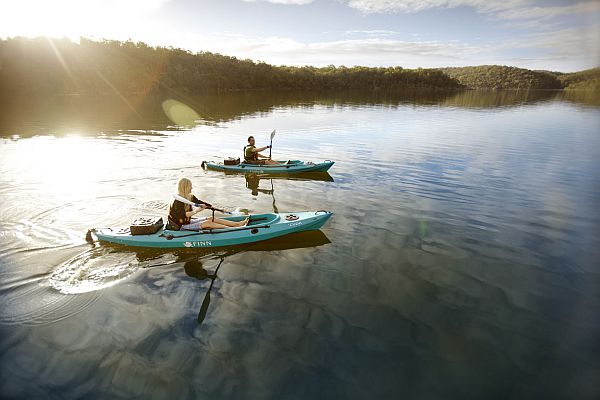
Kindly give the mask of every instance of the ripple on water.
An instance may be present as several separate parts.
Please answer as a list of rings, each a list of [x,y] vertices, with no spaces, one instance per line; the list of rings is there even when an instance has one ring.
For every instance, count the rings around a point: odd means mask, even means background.
[[[15,215],[0,225],[0,236],[3,240],[3,251],[0,257],[1,262],[0,275],[2,279],[0,290],[3,300],[3,305],[0,311],[0,324],[39,325],[53,323],[72,316],[87,308],[101,296],[103,289],[125,279],[139,269],[129,262],[135,257],[131,253],[120,254],[107,249],[91,248],[85,243],[81,223],[90,219],[86,218],[91,213],[97,223],[107,223],[124,218],[134,209],[154,210],[164,208],[164,204],[157,202],[143,203],[128,197],[118,196],[95,199],[91,211],[87,200],[67,203],[27,215]],[[64,294],[77,294],[77,296],[68,296]]]
[[[42,325],[56,322],[70,317],[82,311],[94,303],[101,295],[101,291],[86,293],[76,296],[66,296],[48,287],[45,274],[34,279],[30,278],[2,288],[2,308],[0,312],[0,324],[11,325]]]
[[[64,294],[76,294],[97,291],[113,285],[131,276],[139,270],[137,263],[133,262],[133,255],[129,253],[115,252],[113,248],[95,247],[70,259],[53,272],[49,279],[50,286],[55,289]]]
[[[31,215],[27,218],[30,223],[38,225],[46,226],[51,224],[57,227],[71,227],[75,229],[85,229],[89,228],[88,224],[92,221],[98,226],[107,226],[115,221],[126,219],[131,214],[132,210],[153,210],[166,208],[163,203],[157,202],[151,202],[143,203],[134,197],[124,196],[103,196],[91,199],[83,199],[78,201],[62,204]]]

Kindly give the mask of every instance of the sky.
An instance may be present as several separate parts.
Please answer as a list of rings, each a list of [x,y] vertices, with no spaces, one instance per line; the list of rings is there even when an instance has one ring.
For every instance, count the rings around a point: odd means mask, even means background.
[[[400,66],[405,68],[458,66],[494,64],[569,72],[600,66],[600,0],[52,0],[0,0],[0,37],[34,36],[68,37],[76,41],[81,38],[143,41],[151,45],[179,47],[193,52],[208,51],[280,65],[331,65]]]

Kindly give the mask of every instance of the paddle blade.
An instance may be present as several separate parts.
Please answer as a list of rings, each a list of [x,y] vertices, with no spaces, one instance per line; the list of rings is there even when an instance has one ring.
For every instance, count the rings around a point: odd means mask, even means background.
[[[210,290],[209,290],[206,295],[201,306],[201,308],[199,312],[197,320],[200,325],[204,320],[206,316],[210,302]]]
[[[272,141],[275,136],[276,130],[273,130],[271,133],[270,137],[271,141]]]

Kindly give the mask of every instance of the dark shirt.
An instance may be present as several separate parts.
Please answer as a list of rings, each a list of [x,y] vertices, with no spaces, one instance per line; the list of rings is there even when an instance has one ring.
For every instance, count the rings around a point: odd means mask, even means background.
[[[171,205],[169,210],[168,221],[170,226],[168,227],[177,230],[181,229],[181,226],[183,225],[190,224],[191,218],[186,216],[186,211],[191,211],[191,206],[184,203],[178,200],[174,200]],[[192,194],[191,199],[192,203],[202,203],[202,201],[198,199]]]

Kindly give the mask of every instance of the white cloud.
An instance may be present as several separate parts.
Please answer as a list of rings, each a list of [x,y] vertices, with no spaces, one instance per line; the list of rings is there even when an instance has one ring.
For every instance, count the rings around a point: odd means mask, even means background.
[[[439,66],[459,63],[461,59],[469,58],[478,54],[482,54],[491,50],[488,46],[470,46],[457,41],[434,41],[400,40],[385,38],[367,38],[304,43],[291,38],[281,37],[270,37],[260,38],[223,36],[215,34],[209,37],[205,36],[189,38],[189,43],[194,46],[194,50],[206,50],[256,60],[261,60],[274,64],[303,65],[307,64],[321,66],[332,64],[349,66],[356,65],[383,66],[395,65],[412,68],[435,64]]]
[[[545,20],[565,15],[586,13],[600,10],[600,3],[597,1],[573,0],[572,4],[566,5],[554,5],[548,6],[548,2],[536,2],[532,0],[345,0],[348,6],[366,13],[376,13],[393,12],[414,13],[436,8],[447,8],[468,7],[473,8],[481,13],[492,13],[501,19],[526,19]]]
[[[587,2],[583,3],[579,3],[566,6],[558,6],[544,7],[536,6],[507,9],[497,13],[497,16],[502,19],[512,20],[521,19],[527,19],[531,20],[542,21],[566,15],[587,13],[600,11],[600,3],[596,2]]]
[[[564,5],[558,5],[554,2],[535,0],[338,0],[355,9],[367,14],[396,12],[407,13],[415,13],[438,8],[446,9],[462,7],[474,8],[479,13],[492,16],[499,20],[520,21],[511,27],[532,28],[537,23],[544,22],[562,16],[578,14],[582,15],[588,13],[600,13],[600,1],[594,0],[574,0]],[[267,2],[275,4],[303,5],[312,3],[316,0],[243,0],[249,2]],[[364,31],[366,35],[370,31]]]
[[[243,1],[255,3],[253,2],[268,2],[273,4],[292,5],[304,5],[312,3],[315,0],[243,0]]]
[[[586,57],[591,59],[596,65],[600,65],[600,37],[598,33],[600,29],[600,24],[595,24],[597,25],[585,28],[569,28],[548,32],[530,34],[518,40],[505,43],[504,47],[515,49],[520,48],[545,49],[556,57]]]
[[[548,69],[569,71],[588,68],[600,64],[600,44],[597,34],[598,26],[593,27],[563,29],[548,33],[533,33],[506,41],[474,44],[451,40],[437,41],[427,41],[414,38],[403,40],[385,36],[373,37],[369,36],[339,40],[312,42],[303,42],[287,37],[249,37],[240,35],[218,34],[188,37],[185,47],[194,51],[205,50],[238,57],[264,61],[276,65],[308,65],[323,66],[331,64],[337,65],[400,66],[407,68],[428,67],[459,66],[485,64],[496,64],[509,65],[535,69]],[[356,31],[356,35],[362,35],[363,31]]]
[[[387,37],[399,35],[401,34],[401,32],[390,30],[384,30],[377,29],[373,30],[350,30],[343,32],[347,35],[363,35],[369,37]]]
[[[476,8],[477,10],[486,11],[508,9],[522,3],[529,2],[528,0],[507,0],[503,1],[497,0],[345,0],[347,4],[351,7],[366,13],[393,12],[418,12],[435,8],[454,8],[464,6]]]

